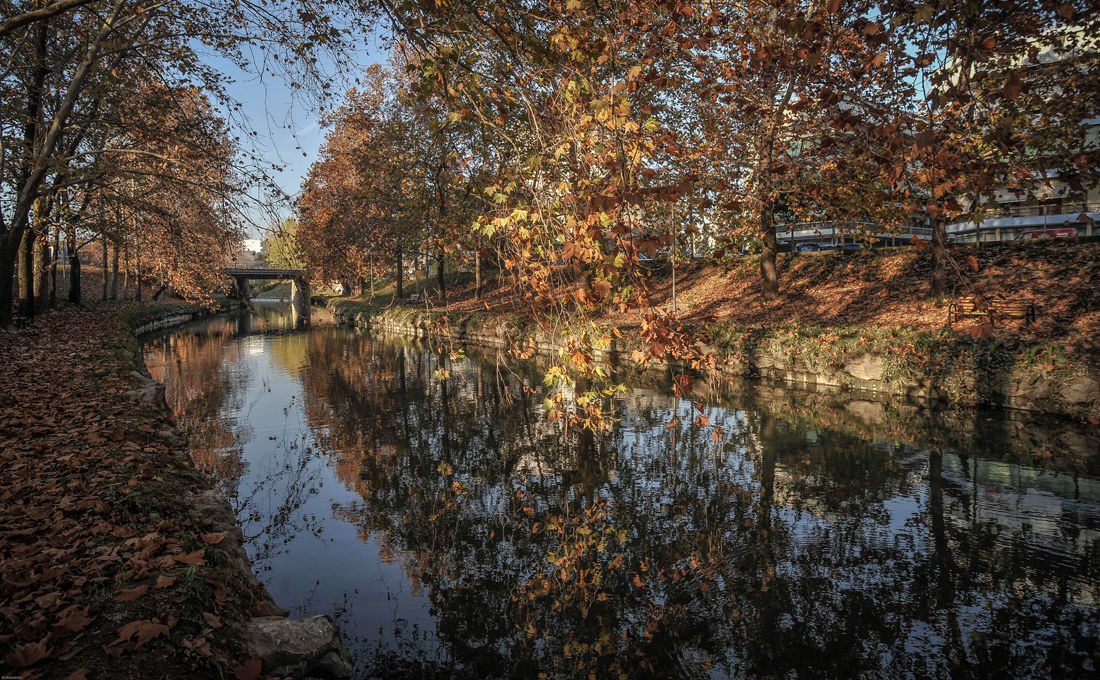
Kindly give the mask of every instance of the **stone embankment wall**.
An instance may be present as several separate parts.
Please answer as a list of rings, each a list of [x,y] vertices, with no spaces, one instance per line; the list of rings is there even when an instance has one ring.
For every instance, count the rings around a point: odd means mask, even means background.
[[[724,377],[754,377],[812,389],[829,388],[854,392],[877,401],[900,399],[923,406],[990,406],[1040,412],[1100,423],[1100,366],[1094,356],[1072,352],[1057,343],[1030,343],[1018,340],[979,340],[948,330],[932,333],[893,329],[828,329],[797,327],[774,329],[745,329],[717,327],[705,329],[710,343],[697,346],[702,355],[713,355],[718,368],[704,372]],[[537,331],[529,334],[505,319],[482,313],[446,314],[408,307],[372,308],[364,304],[338,300],[328,306],[338,324],[421,339],[432,337],[486,347],[515,347],[533,337],[538,352],[555,354],[561,345],[552,334]],[[641,345],[625,332],[623,338],[595,351],[597,358],[616,362]],[[655,366],[689,372],[689,367],[673,362]]]
[[[192,321],[239,308],[240,302],[227,300],[222,302],[220,306],[213,308],[203,307],[199,305],[186,303],[141,307],[125,310],[122,314],[129,325],[134,336],[139,337],[158,331],[183,325]]]

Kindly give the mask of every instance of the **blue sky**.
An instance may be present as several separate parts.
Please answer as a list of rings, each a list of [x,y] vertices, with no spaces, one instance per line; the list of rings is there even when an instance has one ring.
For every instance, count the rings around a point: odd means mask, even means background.
[[[344,74],[338,77],[331,90],[333,94],[327,102],[307,101],[284,79],[266,74],[262,79],[254,73],[242,71],[220,57],[209,62],[233,80],[226,87],[227,93],[241,104],[241,112],[235,117],[257,134],[251,136],[248,129],[240,127],[233,133],[240,136],[244,150],[250,146],[262,160],[281,169],[271,173],[285,193],[292,197],[298,193],[303,178],[316,157],[326,131],[320,126],[321,106],[332,106],[338,103],[344,92],[356,84],[354,77],[370,64],[385,61],[388,52],[377,35],[370,35],[362,42],[354,58],[355,64],[344,64]],[[274,217],[262,208],[258,207],[250,213],[250,221],[268,225]],[[284,218],[291,215],[290,205],[266,205]],[[249,237],[262,236],[256,227],[248,224]],[[334,73],[340,70],[330,62],[324,65],[328,72]]]

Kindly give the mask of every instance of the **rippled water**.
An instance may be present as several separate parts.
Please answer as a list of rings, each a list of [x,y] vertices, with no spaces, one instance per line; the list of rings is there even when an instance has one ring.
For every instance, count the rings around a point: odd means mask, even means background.
[[[606,433],[565,432],[544,417],[539,367],[490,353],[452,362],[424,347],[329,326],[296,332],[283,308],[262,307],[255,313],[216,318],[149,341],[145,357],[154,377],[167,383],[169,403],[191,432],[195,462],[215,475],[237,510],[255,568],[276,600],[299,616],[326,612],[339,620],[362,677],[1084,677],[1096,674],[1100,569],[1100,441],[1095,428],[970,413],[928,413],[913,408],[749,385],[698,391],[702,414],[725,430],[718,441],[691,424],[698,410],[663,387],[658,376],[636,376],[633,390],[617,399],[619,425]],[[434,376],[443,360],[452,377]]]

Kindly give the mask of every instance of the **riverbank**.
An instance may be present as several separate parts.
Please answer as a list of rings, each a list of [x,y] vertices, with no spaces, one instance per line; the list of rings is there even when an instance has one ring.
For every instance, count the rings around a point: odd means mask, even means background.
[[[0,617],[0,664],[6,673],[52,678],[146,677],[257,677],[262,670],[302,671],[273,640],[287,637],[289,620],[252,575],[229,504],[191,464],[187,439],[165,407],[163,387],[148,377],[135,333],[186,322],[207,312],[190,305],[115,306],[86,310],[70,308],[44,315],[19,333],[0,333],[0,468],[0,524],[4,527],[0,549]],[[331,622],[317,620],[296,628],[299,643],[303,634],[329,635],[330,649],[312,651],[339,654]],[[338,674],[338,658],[324,660]]]
[[[696,354],[715,358],[716,369],[702,372],[723,378],[757,377],[796,386],[858,391],[878,400],[901,399],[924,406],[989,406],[1054,414],[1100,424],[1100,349],[1095,338],[1100,319],[1100,293],[1093,284],[1100,269],[1100,245],[1092,243],[1009,244],[954,252],[963,264],[974,256],[977,282],[985,296],[1002,295],[1036,301],[1040,321],[1029,326],[1011,320],[987,332],[978,332],[980,319],[946,326],[948,299],[937,301],[926,297],[927,254],[916,249],[788,256],[783,262],[787,294],[781,303],[764,303],[754,298],[752,257],[725,269],[698,263],[679,275],[680,323],[697,339]],[[491,293],[492,311],[477,308],[459,291],[445,307],[382,306],[361,300],[340,299],[328,305],[340,323],[416,337],[428,335],[486,346],[516,346],[533,337],[539,352],[557,352],[561,338],[539,328],[510,301],[508,290]],[[609,310],[602,322],[620,332],[601,352],[627,365],[641,345],[637,315]],[[654,276],[655,305],[667,306],[661,295],[669,272]],[[649,364],[687,370],[682,362],[657,360]]]

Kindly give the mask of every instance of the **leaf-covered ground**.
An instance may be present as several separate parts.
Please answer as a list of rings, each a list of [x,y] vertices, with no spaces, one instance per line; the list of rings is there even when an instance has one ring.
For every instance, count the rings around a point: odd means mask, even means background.
[[[759,293],[757,257],[736,257],[717,262],[701,259],[679,268],[676,285],[678,315],[688,324],[719,321],[741,326],[773,327],[794,324],[824,327],[908,327],[918,331],[945,327],[951,290],[957,295],[1005,296],[1033,303],[1038,311],[1037,323],[1029,327],[1014,319],[999,325],[995,332],[1016,334],[1035,339],[1058,339],[1071,344],[1094,344],[1100,323],[1100,243],[1062,238],[954,248],[949,252],[954,266],[948,266],[949,295],[941,301],[930,296],[931,249],[913,247],[863,251],[781,254],[779,258],[782,299],[774,303],[764,302]],[[667,264],[652,268],[650,303],[671,310],[671,273]],[[485,300],[496,312],[521,307],[513,290],[503,286],[486,294]],[[473,300],[469,285],[449,292],[450,309],[484,309],[484,303]],[[627,327],[636,321],[636,315],[607,311],[608,317]],[[964,319],[958,326],[964,332],[979,324],[981,319]]]
[[[127,394],[144,386],[136,374],[138,346],[118,314],[69,309],[39,317],[33,326],[17,333],[0,332],[0,667],[5,675],[54,678],[158,678],[255,676],[254,662],[243,664],[237,635],[228,632],[252,613],[262,613],[263,601],[219,546],[225,537],[191,513],[190,495],[208,489],[208,483],[196,473],[164,412]]]

